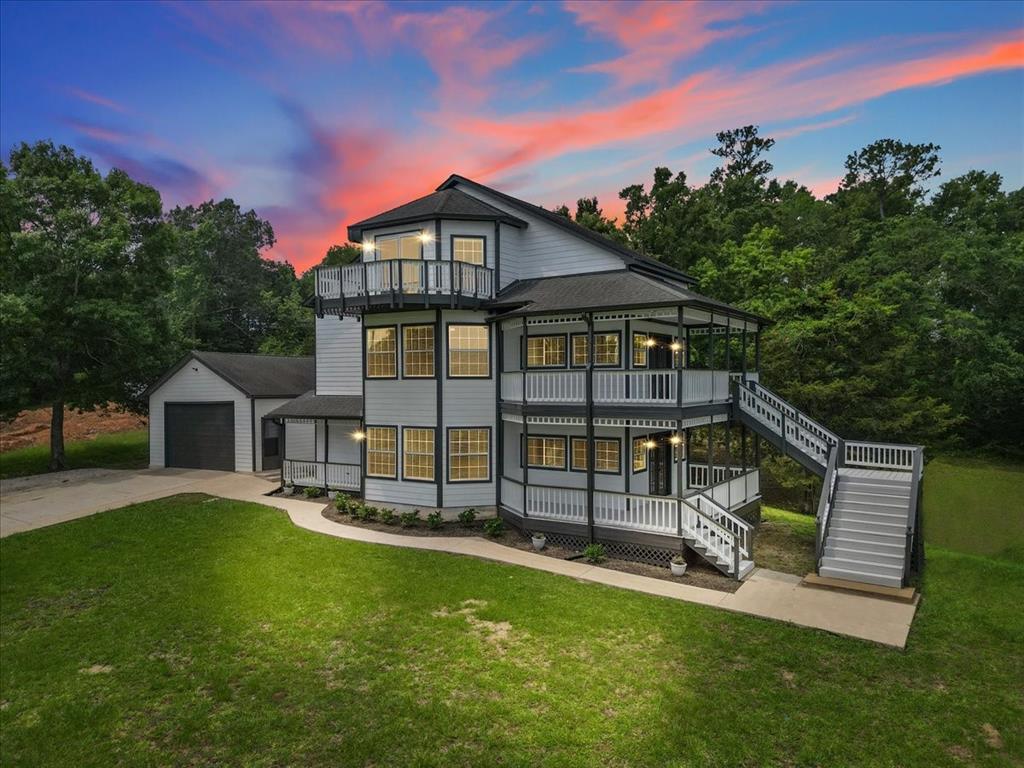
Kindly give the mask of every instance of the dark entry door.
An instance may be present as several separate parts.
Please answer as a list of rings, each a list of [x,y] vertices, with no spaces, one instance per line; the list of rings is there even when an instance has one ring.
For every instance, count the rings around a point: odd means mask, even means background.
[[[171,467],[226,470],[235,471],[234,403],[165,403],[165,466]]]
[[[269,419],[264,419],[262,423],[262,467],[264,471],[269,470],[280,469],[282,461],[280,439],[281,425]]]
[[[651,449],[648,456],[649,476],[649,495],[666,496],[671,494],[672,451],[672,447],[668,439],[669,435],[667,433],[653,437],[656,443],[655,448]]]

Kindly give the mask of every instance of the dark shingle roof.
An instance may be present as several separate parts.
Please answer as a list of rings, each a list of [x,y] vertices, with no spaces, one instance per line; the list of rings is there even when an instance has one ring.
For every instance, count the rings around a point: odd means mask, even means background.
[[[527,202],[454,173],[438,187],[439,191],[453,189],[455,184],[461,183],[471,187],[475,187],[502,200],[510,205],[537,216],[590,242],[616,254],[628,265],[643,267],[659,275],[689,283],[697,283],[694,278],[661,262],[618,243],[563,216],[536,205]]]
[[[674,284],[627,269],[613,271],[532,279],[517,281],[501,291],[497,297],[485,306],[496,311],[507,310],[500,316],[507,317],[531,314],[641,307],[689,305],[712,310],[721,310],[723,314],[764,322],[761,318],[727,304],[699,294],[680,284]]]
[[[444,189],[435,192],[348,226],[349,239],[357,242],[361,240],[363,230],[383,226],[415,222],[438,218],[462,220],[498,220],[517,226],[525,226],[525,222],[500,209],[486,203],[457,189]]]
[[[363,411],[363,397],[356,395],[316,395],[313,391],[309,391],[272,411],[265,416],[269,418],[323,418],[358,419],[362,417]]]
[[[315,386],[315,359],[311,357],[298,357],[198,351],[192,351],[146,391],[145,396],[151,394],[193,358],[198,360],[231,384],[251,397],[295,397]]]

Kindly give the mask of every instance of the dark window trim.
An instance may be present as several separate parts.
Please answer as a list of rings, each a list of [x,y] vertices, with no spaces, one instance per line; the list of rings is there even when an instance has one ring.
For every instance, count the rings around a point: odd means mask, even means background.
[[[377,244],[378,239],[400,238],[404,236],[412,234],[423,235],[427,230],[423,228],[417,229],[374,235],[374,241],[373,262],[386,261],[379,259]],[[420,252],[420,259],[424,260],[424,244],[421,238],[419,242]],[[364,252],[362,261],[366,261]],[[402,259],[400,254],[398,260]],[[388,261],[394,261],[390,258]]]
[[[615,442],[618,444],[618,464],[616,470],[602,470],[595,468],[595,474],[614,476],[619,476],[622,472],[622,438],[614,437],[595,436],[595,455],[596,453],[596,442],[600,441]],[[578,440],[586,442],[587,438],[584,436],[570,436],[569,449],[569,471],[581,473],[588,472],[585,468],[579,469],[573,466],[573,442]]]
[[[445,434],[446,479],[448,484],[456,485],[489,484],[493,482],[494,472],[493,463],[494,459],[493,438],[493,428],[488,425],[451,425],[446,427]],[[487,466],[488,474],[486,480],[452,480],[451,473],[452,458],[451,451],[451,430],[487,430]]]
[[[568,435],[545,434],[532,432],[525,435],[526,439],[522,441],[522,453],[521,466],[526,465],[528,469],[536,469],[552,471],[567,471],[571,461],[569,454],[569,450]],[[539,438],[558,439],[563,442],[565,450],[563,451],[565,458],[565,462],[563,466],[559,467],[553,467],[542,465],[529,464],[528,439]]]
[[[365,424],[364,429],[366,433],[365,446],[365,476],[368,478],[388,480],[399,480],[401,473],[401,449],[399,441],[399,425],[395,424]],[[392,429],[395,433],[395,476],[371,474],[369,470],[369,431],[372,429]]]
[[[493,350],[493,324],[476,322],[446,322],[444,336],[445,378],[453,380],[489,380],[493,378],[494,371]],[[471,376],[465,375],[452,375],[451,366],[450,329],[454,326],[484,326],[489,328],[487,335],[487,359],[488,371],[486,376],[475,375]]]
[[[402,425],[401,428],[401,478],[402,482],[410,482],[428,484],[432,485],[437,483],[436,449],[437,435],[437,428],[433,426]],[[433,479],[427,480],[420,478],[412,478],[407,476],[406,472],[405,449],[405,432],[410,429],[414,429],[429,430],[433,432],[434,438],[433,442],[435,447],[431,452],[431,455],[434,459],[434,475]]]
[[[397,380],[399,377],[400,344],[399,339],[399,324],[379,325],[366,325],[364,322],[363,333],[364,346],[363,363],[363,378],[369,380]],[[391,376],[370,376],[367,365],[369,352],[368,341],[368,337],[369,331],[374,330],[387,329],[389,328],[395,331],[395,374]]]
[[[524,337],[528,340],[523,345],[524,368],[528,370],[555,370],[566,369],[571,358],[571,352],[569,346],[569,333],[553,333],[551,334],[531,334],[527,337],[524,333]],[[529,342],[536,339],[555,338],[562,337],[565,341],[565,359],[562,364],[550,365],[541,365],[537,366],[529,365],[529,359],[528,346]]]
[[[454,252],[454,240],[457,238],[462,239],[483,240],[483,265],[473,265],[488,269],[487,235],[475,235],[451,234],[449,237],[450,243],[449,260],[455,263]],[[458,262],[461,263],[469,263],[467,262]]]
[[[430,327],[434,328],[434,333],[437,334],[439,329],[436,322],[417,323],[401,324],[399,333],[398,344],[398,353],[401,364],[397,371],[401,379],[417,380],[428,381],[438,379],[438,366],[436,358],[434,361],[434,373],[428,376],[416,375],[407,375],[405,371],[405,347],[404,332],[405,328]],[[432,344],[430,350],[433,355],[435,344]]]
[[[594,336],[609,335],[614,335],[618,337],[619,341],[619,359],[617,363],[613,364],[599,364],[595,362],[594,368],[607,369],[622,369],[623,348],[622,341],[622,331],[618,330],[610,331],[595,331]],[[573,361],[573,346],[575,338],[589,336],[586,332],[570,333],[568,354],[569,362],[569,367],[576,369],[586,369],[586,364],[577,365]]]
[[[642,436],[635,436],[631,438],[630,447],[631,452],[629,459],[629,463],[631,474],[641,474],[648,471],[649,467],[649,449],[645,449],[645,467],[641,470],[636,470],[633,462],[635,445],[636,441],[641,440],[645,442],[650,440],[650,433]]]

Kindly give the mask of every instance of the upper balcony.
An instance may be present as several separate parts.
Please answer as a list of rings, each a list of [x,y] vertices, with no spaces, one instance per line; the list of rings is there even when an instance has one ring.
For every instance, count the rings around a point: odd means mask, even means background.
[[[466,262],[446,260],[406,259],[392,259],[380,261],[364,261],[338,267],[319,267],[316,271],[316,297],[320,308],[340,309],[377,308],[398,308],[420,306],[447,306],[451,308],[471,309],[494,297],[494,275],[491,269]]]

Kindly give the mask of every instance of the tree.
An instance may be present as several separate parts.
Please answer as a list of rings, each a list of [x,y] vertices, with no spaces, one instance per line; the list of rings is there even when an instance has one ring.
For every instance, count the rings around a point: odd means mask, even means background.
[[[580,198],[577,202],[576,215],[573,217],[568,206],[563,204],[556,208],[552,212],[602,235],[621,244],[626,244],[627,238],[623,231],[619,228],[615,219],[605,217],[599,205],[597,196],[589,198]]]
[[[104,179],[88,160],[67,147],[41,141],[31,146],[24,143],[13,149],[0,183],[0,205],[5,211],[0,239],[0,270],[3,284],[0,294],[4,342],[3,369],[0,373],[1,415],[9,419],[25,407],[45,402],[51,409],[50,470],[66,469],[63,430],[64,406],[86,409],[110,402],[141,407],[138,398],[145,386],[169,364],[174,352],[163,296],[168,284],[167,259],[174,242],[172,233],[162,218],[158,191],[134,181],[121,171],[111,170]]]
[[[930,144],[909,144],[895,139],[881,139],[848,156],[845,163],[846,174],[840,186],[837,199],[849,198],[859,192],[877,206],[879,219],[884,219],[889,214],[909,212],[924,193],[921,183],[939,175],[939,145]]]
[[[715,169],[711,174],[710,182],[715,185],[722,185],[732,179],[751,180],[763,187],[773,168],[772,164],[761,157],[775,145],[775,139],[758,136],[758,126],[748,125],[740,128],[720,132],[715,135],[720,146],[710,149],[711,153],[725,160],[725,164]]]

